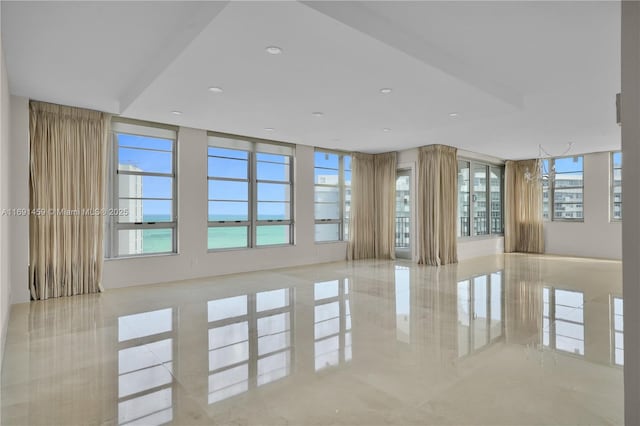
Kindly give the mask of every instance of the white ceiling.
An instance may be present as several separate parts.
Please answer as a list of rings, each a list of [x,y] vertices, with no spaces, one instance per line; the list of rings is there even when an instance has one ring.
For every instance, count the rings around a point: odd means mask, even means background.
[[[563,152],[569,140],[575,143],[573,153],[620,149],[620,130],[615,121],[615,95],[620,89],[620,7],[618,2],[292,2],[2,2],[2,38],[12,93],[30,98],[109,111],[131,117],[198,128],[332,148],[377,152],[441,143],[502,158],[531,158],[538,154],[538,143],[552,154]],[[268,55],[264,48],[273,44],[284,49],[282,55]],[[221,86],[225,93],[213,94],[207,87]],[[378,91],[383,87],[394,88],[387,96]],[[317,110],[325,114],[320,118],[311,115]],[[448,115],[454,111],[460,115],[455,120]]]

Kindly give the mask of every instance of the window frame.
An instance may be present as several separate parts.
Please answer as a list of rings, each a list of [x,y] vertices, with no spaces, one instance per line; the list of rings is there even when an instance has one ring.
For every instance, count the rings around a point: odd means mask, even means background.
[[[117,214],[107,214],[105,235],[107,242],[105,246],[105,259],[120,259],[125,258],[172,255],[178,253],[178,148],[179,130],[178,126],[173,126],[119,117],[112,117],[110,131],[110,143],[108,164],[107,201],[109,211],[120,210],[119,203],[120,196],[119,191],[120,174],[144,177],[163,177],[172,179],[172,206],[171,210],[172,222],[119,222]],[[171,173],[124,171],[119,171],[119,149],[118,134],[123,134],[171,140],[172,144],[171,160],[172,164],[172,169]],[[119,230],[139,230],[143,231],[149,229],[172,229],[172,251],[133,254],[119,255]],[[173,131],[173,135],[168,134]]]
[[[207,147],[207,160],[211,157],[208,152],[209,147],[234,150],[247,152],[247,179],[214,177],[210,175],[207,167],[207,236],[209,228],[247,226],[247,245],[243,247],[211,248],[207,245],[207,252],[214,252],[291,246],[295,244],[295,222],[294,218],[295,208],[295,145],[282,142],[209,131],[207,135],[208,140]],[[210,181],[221,181],[248,182],[248,221],[213,221],[209,220],[208,204],[210,200],[208,187]],[[289,185],[289,219],[267,220],[258,220],[258,183]],[[275,155],[281,155],[289,158],[288,168],[289,166],[288,180],[279,181],[258,179],[257,166],[259,162],[266,162],[257,159],[259,153]],[[257,244],[257,228],[263,226],[288,226],[288,242],[280,244]],[[271,152],[260,151],[260,145],[278,146],[290,149],[290,154],[275,154]],[[238,141],[240,145],[244,144],[247,148],[233,148],[222,145],[217,145],[212,141],[216,139]]]
[[[610,207],[609,211],[610,217],[609,216],[610,222],[622,222],[622,209],[621,209],[619,218],[616,218],[614,213],[615,203],[615,171],[620,170],[621,179],[620,177],[621,198],[620,202],[622,206],[622,172],[623,164],[622,151],[613,151],[609,153],[610,161],[610,198],[609,196],[610,203]],[[614,155],[620,153],[620,167],[615,167]]]
[[[476,239],[489,238],[493,236],[500,236],[504,235],[505,202],[505,168],[504,164],[476,160],[465,157],[457,157],[457,173],[459,176],[460,170],[460,163],[466,163],[469,171],[468,193],[469,213],[468,220],[469,230],[469,234],[465,235],[461,232],[457,239]],[[486,234],[473,235],[474,231],[474,215],[475,211],[474,206],[474,199],[476,192],[474,188],[474,166],[481,166],[485,168],[486,189],[484,192],[486,199]],[[491,169],[500,169],[500,216],[501,232],[493,232],[491,221]],[[461,226],[461,218],[459,209],[457,209],[457,226]],[[458,183],[456,203],[460,201],[459,183]]]
[[[321,244],[341,242],[349,240],[346,232],[350,215],[347,218],[346,211],[346,198],[347,188],[345,177],[346,172],[345,163],[345,157],[348,156],[352,158],[352,153],[343,151],[318,148],[314,148],[314,240],[315,244]],[[333,188],[337,186],[339,191],[339,202],[340,206],[338,219],[317,219],[315,213],[315,207],[317,203],[315,199],[316,192],[316,188],[321,187]],[[322,168],[315,165],[315,154],[318,153],[336,155],[338,156],[338,185],[320,184],[315,182],[315,169]],[[315,239],[315,229],[317,225],[322,225],[325,224],[338,224],[338,239],[334,240],[325,240],[319,241]],[[329,205],[334,203],[325,203]],[[351,188],[351,184],[347,186]]]
[[[584,222],[585,205],[584,192],[584,180],[585,172],[584,155],[580,154],[560,157],[556,157],[544,159],[548,161],[549,171],[554,170],[553,174],[554,178],[550,182],[549,177],[549,173],[542,173],[543,179],[547,179],[548,184],[547,185],[549,193],[549,217],[544,219],[544,199],[543,202],[543,221],[564,222]],[[555,197],[557,174],[555,170],[555,164],[556,160],[567,159],[582,158],[582,169],[580,172],[582,175],[582,186],[563,187],[559,189],[581,189],[582,193],[582,217],[570,218],[555,218]],[[580,203],[562,202],[558,204],[578,204]],[[544,186],[543,188],[543,195],[544,193]]]

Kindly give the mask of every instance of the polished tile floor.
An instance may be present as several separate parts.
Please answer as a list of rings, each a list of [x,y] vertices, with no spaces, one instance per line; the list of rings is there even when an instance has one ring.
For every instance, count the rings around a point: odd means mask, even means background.
[[[2,425],[151,424],[378,424],[623,424],[621,263],[615,262],[526,255],[499,255],[438,268],[420,266],[402,261],[373,261],[343,262],[109,291],[102,294],[60,299],[15,306],[11,314],[2,378]]]

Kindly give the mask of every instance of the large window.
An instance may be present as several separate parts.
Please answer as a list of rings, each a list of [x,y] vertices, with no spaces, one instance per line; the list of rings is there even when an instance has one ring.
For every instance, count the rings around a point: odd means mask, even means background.
[[[338,153],[316,150],[315,156],[315,242],[347,240],[348,236],[348,229],[351,194],[351,156]]]
[[[481,163],[459,160],[458,165],[458,237],[477,236],[492,234],[500,234],[504,232],[503,221],[503,168],[498,166],[491,166]]]
[[[256,142],[210,134],[208,152],[208,249],[213,250],[291,244],[293,240],[292,199],[293,147],[289,145],[263,142]]]
[[[618,221],[622,219],[622,152],[611,152],[611,187],[610,196],[611,216],[611,220]]]
[[[576,156],[543,160],[543,214],[546,219],[570,221],[583,221],[583,176],[584,172],[583,165],[583,156]]]
[[[113,147],[111,159],[110,200],[108,215],[108,234],[106,251],[107,257],[132,256],[176,252],[177,229],[176,212],[176,129],[168,126],[155,126],[127,120],[114,120],[112,126]]]

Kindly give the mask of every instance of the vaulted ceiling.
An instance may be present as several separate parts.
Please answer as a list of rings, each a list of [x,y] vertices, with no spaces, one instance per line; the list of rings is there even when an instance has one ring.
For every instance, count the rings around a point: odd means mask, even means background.
[[[383,2],[266,1],[250,2],[2,2],[2,39],[12,94],[41,100],[102,110],[134,118],[317,146],[369,152],[381,152],[439,143],[503,158],[531,158],[538,154],[538,143],[551,153],[564,151],[568,142],[574,142],[573,154],[620,148],[620,130],[615,121],[615,95],[620,89],[620,2],[483,2]],[[264,48],[279,46],[283,53],[272,56]],[[210,87],[222,87],[223,93],[211,92]],[[380,93],[381,88],[392,88],[391,94]]]

